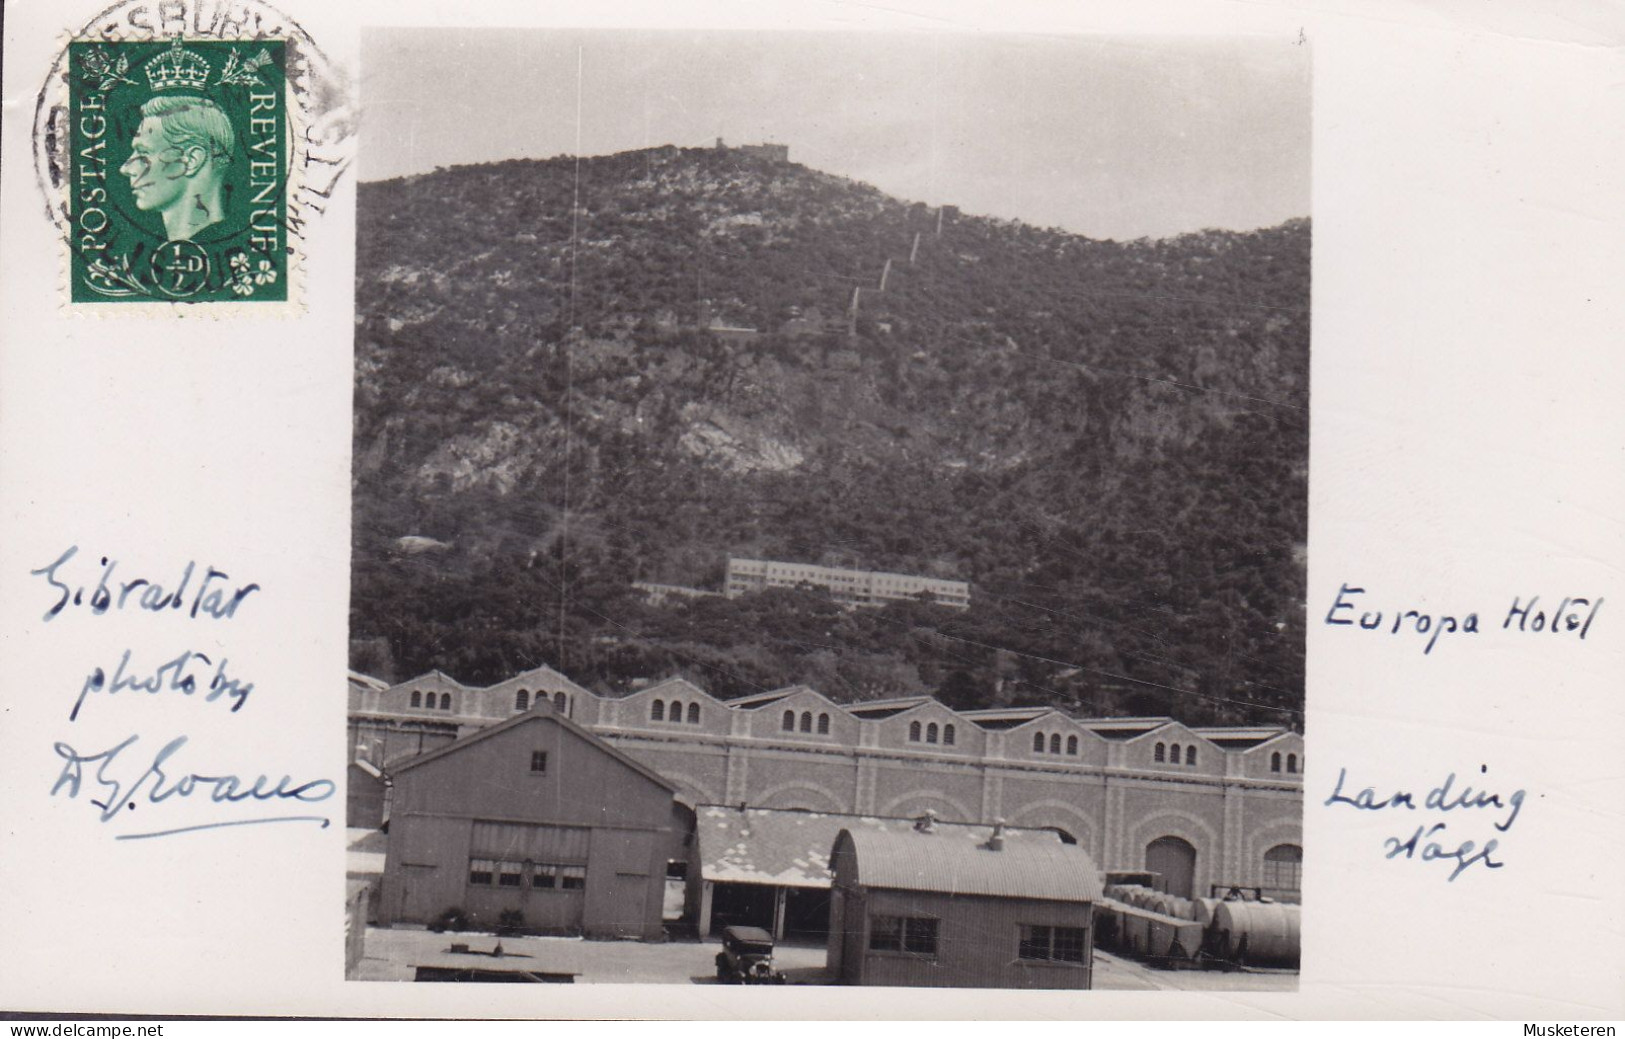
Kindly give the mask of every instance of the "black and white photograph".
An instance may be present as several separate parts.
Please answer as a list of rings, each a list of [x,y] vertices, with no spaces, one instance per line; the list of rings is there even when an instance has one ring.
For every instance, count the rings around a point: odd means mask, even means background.
[[[348,979],[1294,992],[1300,964],[1309,423],[1311,47],[1291,38],[390,28],[362,34],[366,134],[357,160],[352,541],[348,702],[346,975]]]
[[[317,1030],[326,1035],[619,1031],[809,1033],[1117,1025],[1154,1037],[1406,1021],[1532,1037],[1613,1035],[1625,1006],[1625,888],[1620,887],[1625,445],[1625,177],[1624,10],[1577,0],[1528,5],[988,0],[51,0],[10,0],[0,41],[0,428],[0,1024],[17,1034],[164,1037]]]

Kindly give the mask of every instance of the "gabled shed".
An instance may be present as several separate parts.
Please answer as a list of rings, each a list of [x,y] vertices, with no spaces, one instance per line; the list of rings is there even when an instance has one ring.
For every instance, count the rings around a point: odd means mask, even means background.
[[[1090,856],[1079,847],[1058,842],[1006,842],[1002,826],[987,827],[987,840],[975,843],[947,838],[927,821],[905,833],[843,829],[831,852],[832,885],[829,969],[842,984],[1008,988],[1090,988],[1093,951],[1092,906],[1101,896],[1100,874]]]

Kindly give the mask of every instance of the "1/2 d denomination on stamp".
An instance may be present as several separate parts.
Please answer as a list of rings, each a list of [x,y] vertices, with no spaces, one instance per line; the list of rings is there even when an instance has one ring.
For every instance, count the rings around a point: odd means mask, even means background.
[[[70,45],[71,219],[71,290],[74,303],[137,301],[285,301],[288,297],[288,246],[285,235],[289,165],[287,105],[283,41],[187,41],[177,38],[169,42],[77,42]]]

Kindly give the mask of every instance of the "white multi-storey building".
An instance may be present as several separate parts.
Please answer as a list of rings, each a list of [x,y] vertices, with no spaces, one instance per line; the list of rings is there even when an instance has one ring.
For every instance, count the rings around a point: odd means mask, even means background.
[[[729,558],[725,592],[731,598],[769,588],[790,588],[810,586],[827,590],[834,600],[843,604],[871,606],[914,599],[927,592],[937,603],[961,609],[969,608],[969,583],[920,576],[751,559]]]

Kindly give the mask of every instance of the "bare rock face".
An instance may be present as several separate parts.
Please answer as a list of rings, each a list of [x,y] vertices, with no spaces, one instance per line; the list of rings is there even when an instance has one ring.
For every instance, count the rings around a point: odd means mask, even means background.
[[[683,418],[688,427],[677,442],[682,450],[697,459],[735,473],[782,472],[793,470],[803,463],[805,456],[794,444],[771,436],[754,423],[702,405],[688,405],[683,408]]]
[[[1301,703],[1307,479],[1310,227],[1306,219],[1267,229],[1119,243],[908,203],[852,180],[734,150],[658,148],[581,160],[561,159],[476,165],[359,187],[354,400],[354,567],[368,594],[354,605],[357,636],[387,636],[402,668],[424,670],[463,653],[473,681],[562,654],[612,678],[690,662],[741,691],[836,673],[807,647],[824,646],[852,689],[1012,689],[1106,704],[1115,694],[1086,684],[1107,673],[1150,688],[1198,689],[1209,721],[1238,704]],[[837,623],[781,641],[711,600],[695,606],[705,623],[623,625],[619,592],[639,580],[715,589],[729,554],[958,577],[976,585],[966,641],[945,643],[918,617],[845,644]],[[1142,714],[1173,709],[1170,703],[1133,703]]]
[[[449,478],[450,488],[455,492],[483,486],[504,494],[514,491],[532,460],[516,426],[508,422],[494,421],[475,431],[458,435],[444,442],[418,469],[418,480],[431,485],[442,475]]]

